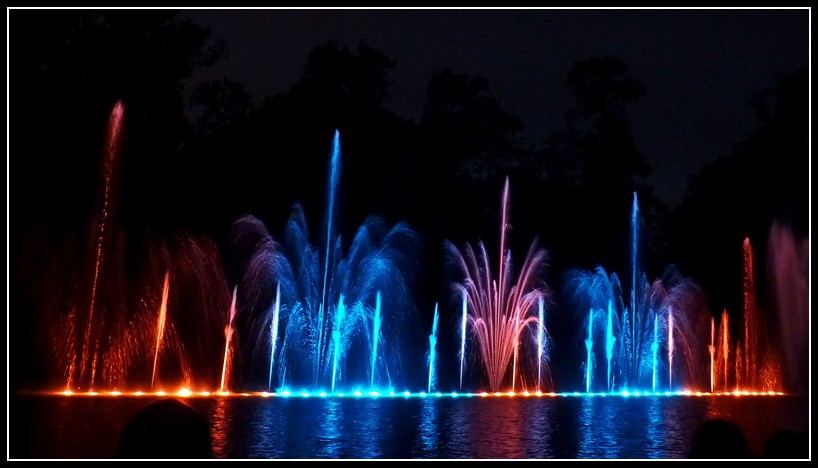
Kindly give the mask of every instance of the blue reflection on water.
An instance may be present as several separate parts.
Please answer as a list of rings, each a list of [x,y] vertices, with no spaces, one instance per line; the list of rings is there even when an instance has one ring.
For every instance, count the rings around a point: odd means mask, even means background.
[[[210,421],[214,454],[220,458],[638,458],[685,458],[696,427],[709,418],[718,417],[734,422],[744,431],[751,449],[758,454],[766,438],[779,429],[804,430],[808,428],[808,401],[807,397],[711,398],[650,396],[631,397],[507,398],[398,398],[241,398],[192,398],[186,401]],[[116,452],[117,436],[126,421],[151,400],[136,398],[36,398],[16,399],[10,407],[10,451],[12,458],[107,458]]]
[[[438,451],[438,437],[439,433],[438,420],[438,413],[439,401],[431,399],[424,399],[420,402],[422,406],[421,411],[420,421],[418,426],[420,434],[421,446],[426,456],[433,457]]]

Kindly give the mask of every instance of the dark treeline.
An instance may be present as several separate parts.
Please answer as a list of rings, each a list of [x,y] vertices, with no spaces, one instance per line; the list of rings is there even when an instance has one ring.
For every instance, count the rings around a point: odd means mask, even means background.
[[[649,91],[618,57],[579,57],[562,81],[573,99],[559,128],[543,129],[541,141],[523,141],[521,120],[505,111],[486,79],[445,69],[430,76],[423,111],[417,122],[402,118],[388,108],[392,69],[401,66],[369,44],[347,49],[331,41],[316,46],[306,59],[301,75],[288,91],[255,103],[241,85],[226,78],[185,90],[184,83],[196,68],[212,64],[229,53],[229,44],[171,11],[11,11],[10,15],[10,326],[19,345],[37,331],[37,311],[48,298],[38,283],[69,239],[86,239],[93,223],[108,114],[117,99],[125,103],[125,137],[118,179],[117,225],[134,236],[164,237],[183,230],[208,235],[220,246],[229,283],[237,283],[242,264],[230,247],[230,225],[241,215],[252,214],[264,221],[274,236],[280,237],[293,203],[302,203],[317,244],[323,220],[331,137],[340,129],[342,150],[339,229],[346,240],[370,213],[391,223],[406,220],[422,239],[421,270],[413,287],[424,330],[429,330],[435,301],[446,305],[441,314],[442,330],[455,328],[443,240],[459,245],[482,239],[495,259],[500,225],[500,195],[506,175],[511,181],[511,249],[519,264],[534,236],[549,253],[548,283],[557,294],[567,269],[602,266],[619,273],[629,290],[630,212],[634,190],[638,194],[643,216],[642,263],[650,279],[660,276],[665,265],[675,263],[708,292],[713,312],[741,307],[741,242],[749,235],[762,260],[771,222],[784,218],[806,236],[808,213],[808,89],[806,69],[769,78],[774,85],[748,98],[747,111],[758,116],[758,128],[724,155],[692,177],[685,201],[678,207],[665,206],[643,179],[652,171],[635,143],[628,112]],[[559,375],[560,353],[574,353],[582,343],[574,337],[579,320],[558,296],[548,321],[556,340],[554,362]],[[15,376],[32,371],[24,365],[17,351]]]

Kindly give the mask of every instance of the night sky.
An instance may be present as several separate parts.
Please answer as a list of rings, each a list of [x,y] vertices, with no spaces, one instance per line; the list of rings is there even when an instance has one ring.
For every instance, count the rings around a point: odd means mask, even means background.
[[[345,10],[189,11],[185,14],[227,40],[229,55],[212,67],[196,71],[190,82],[226,77],[240,82],[255,101],[286,91],[299,76],[310,49],[333,39],[344,47],[356,48],[360,41],[383,52],[395,62],[387,107],[405,118],[419,120],[430,73],[441,68],[487,78],[490,89],[508,112],[523,119],[525,141],[538,145],[558,123],[570,98],[561,83],[574,61],[605,55],[618,55],[647,89],[646,96],[634,105],[630,113],[637,145],[654,171],[647,179],[664,202],[674,206],[681,202],[687,187],[687,176],[700,170],[704,163],[725,154],[757,124],[746,110],[749,95],[774,84],[774,73],[794,71],[808,64],[808,14],[803,10],[540,10],[517,11],[421,10],[399,11]]]
[[[631,202],[636,191],[642,204],[641,261],[650,281],[672,263],[706,290],[713,317],[723,309],[740,310],[742,299],[742,241],[749,236],[757,250],[760,299],[772,304],[775,293],[765,287],[765,249],[773,221],[793,223],[799,236],[808,238],[809,198],[808,121],[809,9],[791,10],[385,10],[185,10],[175,17],[166,11],[103,12],[14,10],[9,14],[9,178],[10,328],[18,350],[12,361],[16,381],[43,381],[48,317],[64,303],[87,301],[96,222],[101,200],[104,135],[113,103],[124,102],[123,146],[112,186],[111,232],[122,259],[114,278],[142,278],[151,285],[161,283],[160,261],[184,235],[201,236],[216,246],[228,285],[240,283],[246,254],[233,240],[232,223],[242,215],[255,214],[279,241],[294,202],[302,203],[316,245],[320,243],[332,132],[341,128],[343,164],[337,229],[346,243],[368,214],[410,223],[423,245],[413,294],[420,318],[418,330],[429,330],[435,302],[448,302],[452,277],[441,244],[485,241],[492,259],[496,258],[501,189],[506,175],[511,179],[511,248],[518,263],[534,237],[549,252],[547,280],[559,309],[566,271],[599,265],[628,278]],[[570,71],[586,66],[590,77],[609,72],[603,65],[624,66],[622,82],[585,85],[586,98],[601,88],[604,95],[585,113],[568,88]],[[579,355],[579,317],[558,310],[554,329],[560,339],[554,367],[565,366],[574,381],[581,378],[565,355]],[[453,313],[446,312],[445,327],[454,330]],[[430,82],[446,92],[432,95]]]

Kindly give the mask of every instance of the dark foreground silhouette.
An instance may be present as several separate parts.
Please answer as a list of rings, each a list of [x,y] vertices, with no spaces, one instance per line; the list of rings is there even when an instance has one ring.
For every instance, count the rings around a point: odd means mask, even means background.
[[[176,399],[164,399],[152,402],[138,413],[126,424],[121,435],[118,454],[119,458],[163,459],[168,458],[213,458],[208,421],[191,407]]]
[[[733,459],[753,458],[754,456],[749,450],[746,439],[740,428],[734,424],[720,419],[711,419],[701,424],[697,429],[693,438],[692,446],[688,458]]]
[[[799,432],[786,429],[778,431],[771,436],[766,442],[763,449],[763,457],[777,459],[805,459],[809,458],[809,443],[808,432],[805,431]]]
[[[692,445],[688,458],[735,459],[757,458],[755,454],[750,451],[744,434],[737,425],[720,419],[711,419],[701,424],[696,431],[692,441]],[[800,432],[784,429],[773,433],[766,441],[763,448],[762,457],[768,459],[805,459],[809,457],[809,440],[807,431]]]

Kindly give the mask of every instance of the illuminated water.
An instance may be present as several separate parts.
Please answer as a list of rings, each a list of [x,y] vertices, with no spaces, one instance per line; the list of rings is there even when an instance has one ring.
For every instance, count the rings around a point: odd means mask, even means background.
[[[568,274],[567,291],[572,295],[576,312],[584,318],[582,336],[585,346],[581,365],[586,392],[626,390],[661,391],[688,388],[707,389],[706,374],[710,369],[704,357],[710,343],[699,345],[706,333],[701,324],[706,320],[707,309],[704,292],[690,279],[685,277],[672,265],[668,266],[661,277],[650,282],[639,264],[639,242],[641,225],[637,195],[634,193],[631,215],[631,287],[629,308],[625,302],[626,295],[617,273],[609,273],[600,265],[593,270],[571,270]]]
[[[251,215],[241,217],[234,224],[234,240],[255,246],[246,261],[238,301],[245,318],[264,325],[253,327],[243,343],[251,358],[243,363],[246,376],[242,383],[245,388],[266,389],[306,388],[333,392],[353,389],[363,385],[373,388],[404,382],[409,371],[404,364],[410,354],[408,346],[417,345],[410,337],[420,334],[416,313],[407,283],[414,271],[412,256],[418,238],[405,222],[389,227],[377,216],[368,217],[348,242],[340,236],[338,228],[339,180],[341,172],[340,136],[336,131],[330,161],[324,237],[319,244],[313,244],[302,207],[296,203],[279,244],[261,220]],[[253,374],[262,363],[265,370],[263,388]]]
[[[461,325],[461,388],[465,350],[466,324],[478,349],[483,372],[486,376],[491,390],[496,391],[509,387],[514,391],[518,380],[526,387],[526,382],[531,382],[531,387],[538,383],[536,376],[540,375],[543,363],[542,354],[543,348],[531,349],[530,342],[536,343],[538,330],[543,330],[536,306],[544,296],[548,296],[548,290],[541,278],[547,258],[546,250],[537,248],[536,240],[532,243],[519,271],[512,267],[512,257],[506,238],[509,227],[509,181],[506,177],[502,197],[502,210],[500,236],[499,261],[492,267],[485,246],[481,241],[474,246],[468,244],[460,251],[447,240],[445,244],[461,279],[454,286],[458,295],[462,295],[464,302],[464,321]],[[534,370],[524,368],[517,362],[523,360],[532,361],[525,357],[534,357]],[[525,370],[529,371],[530,377],[526,379]],[[510,385],[506,384],[510,373]],[[496,275],[492,274],[496,266]]]
[[[759,454],[767,437],[779,429],[805,430],[808,426],[808,399],[794,396],[768,397],[631,397],[481,398],[477,397],[405,398],[291,398],[191,398],[186,401],[208,418],[216,456],[220,458],[664,458],[684,458],[695,430],[704,421],[711,418],[725,418],[741,427],[753,452]],[[113,458],[124,422],[152,400],[148,397],[72,397],[14,396],[9,422],[10,458]]]

